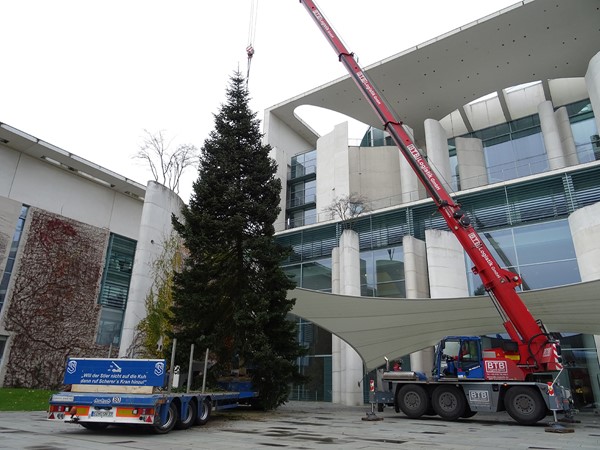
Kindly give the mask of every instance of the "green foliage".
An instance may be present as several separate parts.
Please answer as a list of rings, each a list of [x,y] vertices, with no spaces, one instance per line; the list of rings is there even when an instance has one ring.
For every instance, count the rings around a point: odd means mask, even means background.
[[[170,352],[173,312],[172,314],[173,298],[174,274],[181,269],[183,262],[183,250],[180,239],[174,233],[162,243],[162,254],[154,261],[151,272],[154,282],[153,286],[145,301],[147,316],[140,321],[136,329],[137,335],[135,341],[138,345],[135,350],[136,356],[147,358],[168,358]]]
[[[201,149],[199,173],[189,204],[183,210],[184,223],[174,218],[173,225],[182,238],[189,253],[182,270],[175,278],[175,293],[174,320],[181,354],[185,355],[192,342],[200,349],[209,348],[219,362],[212,369],[214,376],[228,376],[236,365],[246,367],[260,393],[263,406],[269,410],[287,401],[289,383],[299,380],[296,358],[303,353],[297,342],[295,325],[285,319],[293,306],[293,301],[287,299],[287,291],[295,287],[279,265],[287,250],[275,243],[273,225],[279,214],[281,183],[275,176],[276,164],[269,156],[270,146],[262,144],[258,120],[248,106],[249,99],[245,81],[238,72],[231,79],[226,93],[227,100],[215,117],[215,127]]]
[[[50,395],[57,391],[34,389],[0,388],[0,411],[46,411],[48,407]]]

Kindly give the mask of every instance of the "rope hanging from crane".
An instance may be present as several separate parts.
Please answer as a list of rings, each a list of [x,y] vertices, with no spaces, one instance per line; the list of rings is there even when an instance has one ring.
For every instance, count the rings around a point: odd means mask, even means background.
[[[248,44],[246,50],[248,60],[247,61],[247,70],[246,85],[248,86],[249,79],[250,73],[251,61],[254,54],[254,49],[253,44],[255,36],[258,8],[258,0],[251,0],[250,18],[248,34]]]

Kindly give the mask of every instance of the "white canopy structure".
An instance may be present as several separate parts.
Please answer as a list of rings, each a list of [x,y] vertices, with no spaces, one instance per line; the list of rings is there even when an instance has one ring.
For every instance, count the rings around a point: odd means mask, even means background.
[[[380,366],[386,356],[391,359],[434,345],[442,338],[449,335],[479,335],[505,333],[500,316],[487,296],[439,299],[409,299],[343,296],[296,288],[288,294],[297,301],[291,313],[311,321],[341,338],[357,351],[368,369]],[[600,334],[600,280],[560,287],[524,292],[521,297],[534,317],[541,320],[550,332],[573,332]]]

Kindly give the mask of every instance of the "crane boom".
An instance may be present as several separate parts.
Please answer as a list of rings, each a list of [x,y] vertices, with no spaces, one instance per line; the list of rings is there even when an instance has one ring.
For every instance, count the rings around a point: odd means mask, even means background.
[[[520,359],[518,365],[523,373],[523,378],[532,373],[558,370],[562,368],[558,356],[560,352],[557,341],[553,340],[540,322],[535,320],[515,290],[522,282],[519,275],[502,268],[495,259],[471,224],[470,219],[448,193],[439,179],[392,111],[379,91],[348,50],[312,0],[300,0],[321,30],[354,81],[380,120],[383,127],[389,134],[434,202],[449,228],[455,235],[473,263],[472,272],[479,275],[487,292],[503,320],[503,324],[511,339],[518,344]]]

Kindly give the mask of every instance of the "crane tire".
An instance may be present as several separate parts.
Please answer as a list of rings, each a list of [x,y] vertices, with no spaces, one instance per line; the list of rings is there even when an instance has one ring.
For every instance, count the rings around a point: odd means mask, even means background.
[[[419,418],[424,415],[428,411],[430,404],[430,400],[427,391],[423,386],[416,384],[409,384],[403,386],[397,391],[395,404],[407,417],[415,419],[415,418]]]
[[[460,388],[451,385],[445,386],[442,385],[435,388],[432,395],[432,401],[435,412],[441,417],[446,420],[456,420],[463,416],[467,407],[466,400],[463,392]]]
[[[525,425],[531,425],[536,423],[545,417],[547,412],[547,407],[538,389],[532,386],[513,386],[507,389],[504,398],[505,409],[512,418],[520,424]]]

